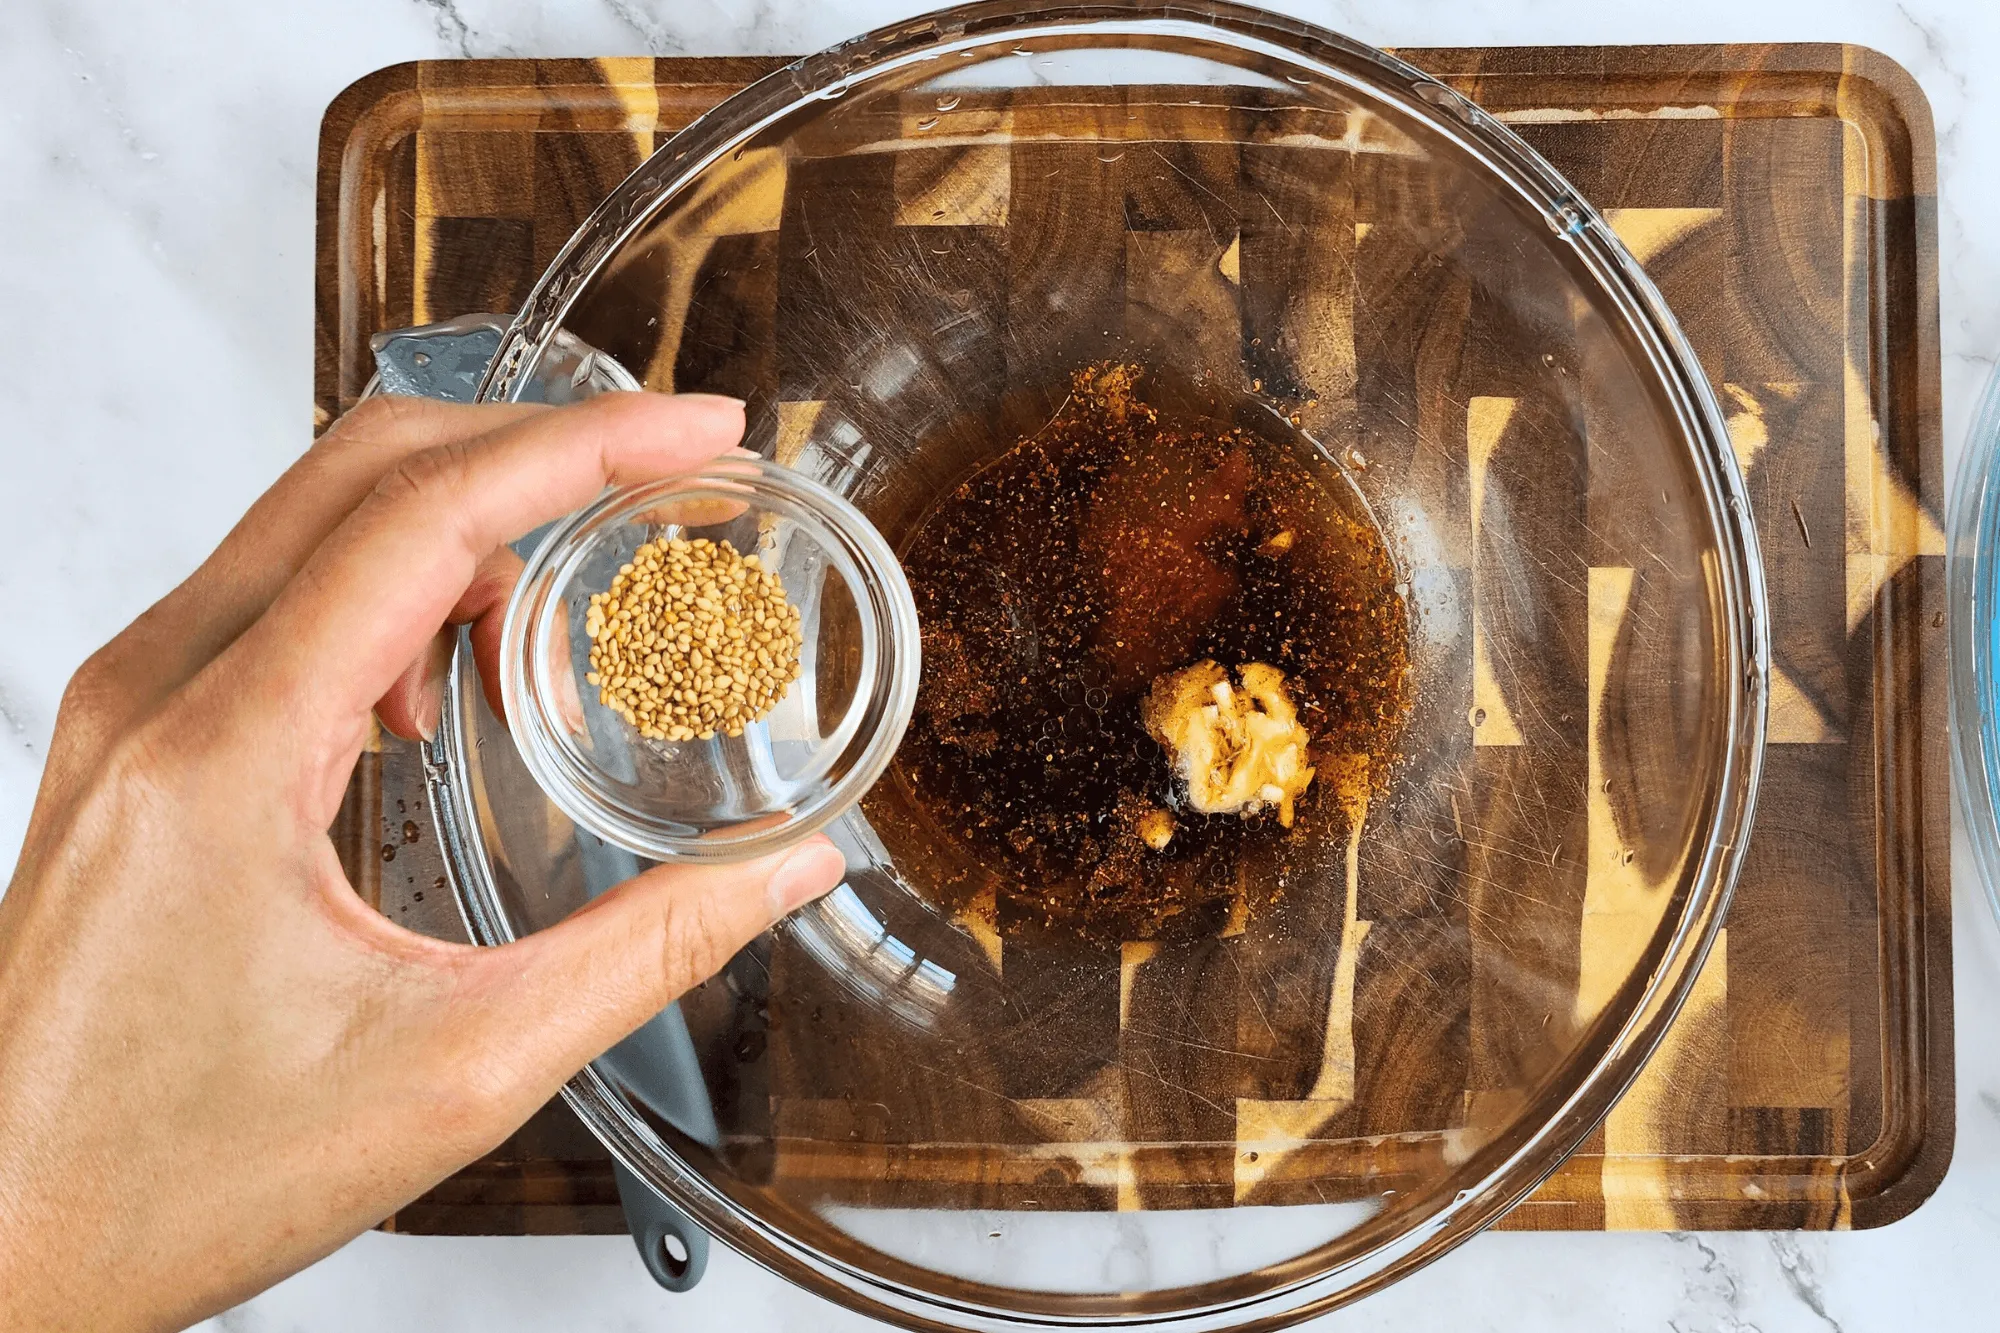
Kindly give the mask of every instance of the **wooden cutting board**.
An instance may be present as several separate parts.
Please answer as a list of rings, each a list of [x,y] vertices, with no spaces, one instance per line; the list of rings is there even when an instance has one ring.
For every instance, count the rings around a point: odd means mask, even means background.
[[[1769,570],[1775,645],[1770,740],[1755,832],[1725,934],[1661,1051],[1597,1134],[1501,1225],[1527,1229],[1867,1227],[1899,1219],[1931,1194],[1951,1158],[1953,1102],[1944,613],[1934,141],[1927,105],[1909,75],[1882,56],[1852,47],[1807,45],[1403,51],[1515,127],[1606,213],[1672,303],[1721,397],[1750,486]],[[321,427],[354,402],[372,370],[368,334],[470,311],[512,309],[590,208],[676,129],[778,60],[643,59],[428,62],[380,70],[341,93],[323,120],[319,162],[315,417]],[[608,1156],[559,1104],[550,1106],[507,1143],[391,1219],[392,1229],[448,1233],[622,1231]],[[358,890],[393,918],[437,935],[463,937],[431,833],[420,762],[388,740],[359,766],[336,836]],[[1471,1109],[1483,1088],[1465,1077],[1453,1092]]]

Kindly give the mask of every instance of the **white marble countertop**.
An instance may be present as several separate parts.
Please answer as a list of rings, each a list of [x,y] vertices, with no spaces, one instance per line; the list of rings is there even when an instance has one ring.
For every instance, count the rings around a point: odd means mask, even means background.
[[[919,0],[206,0],[144,6],[112,0],[13,0],[0,49],[0,362],[16,368],[0,412],[0,522],[17,551],[0,576],[0,866],[17,852],[64,680],[86,654],[185,574],[310,438],[314,163],[319,116],[332,95],[361,74],[397,60],[446,56],[795,53],[927,7]],[[1934,1198],[1904,1223],[1858,1234],[1490,1234],[1328,1324],[1354,1329],[1646,1329],[1692,1333],[1993,1328],[1998,1320],[1985,1282],[2000,1254],[2000,942],[1960,836],[1955,858],[1959,1118],[1955,1164]],[[1684,0],[1641,8],[1603,0],[1278,0],[1275,5],[1381,45],[1829,40],[1870,44],[1908,66],[1933,102],[1940,142],[1944,415],[1947,463],[1954,467],[1976,393],[2000,346],[2000,8],[1987,0]],[[372,1234],[205,1328],[221,1331],[452,1330],[857,1327],[863,1324],[720,1250],[696,1294],[670,1298],[652,1286],[625,1238],[441,1239]]]

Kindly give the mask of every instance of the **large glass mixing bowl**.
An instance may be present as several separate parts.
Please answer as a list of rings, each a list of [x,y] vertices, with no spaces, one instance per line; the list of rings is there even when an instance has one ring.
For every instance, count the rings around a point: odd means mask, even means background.
[[[848,856],[848,879],[572,1082],[570,1104],[628,1167],[745,1255],[837,1301],[917,1328],[1137,1322],[1272,1327],[1350,1300],[1434,1258],[1524,1197],[1601,1119],[1671,1022],[1718,927],[1747,833],[1762,740],[1767,649],[1761,568],[1741,483],[1713,396],[1657,293],[1596,213],[1523,143],[1460,96],[1386,55],[1301,23],[1222,4],[1029,6],[977,4],[879,32],[772,74],[686,129],[613,194],[553,263],[504,341],[482,396],[518,396],[559,334],[594,347],[650,390],[730,392],[749,401],[748,446],[844,493],[905,556],[939,499],[1067,408],[1080,367],[1133,365],[1166,405],[1258,434],[1382,535],[1408,640],[1410,706],[1366,796],[1299,816],[1280,886],[1253,857],[1199,909],[1109,934],[1052,928],[1029,912],[1007,865],[953,844],[900,755],[864,804],[830,828]],[[495,943],[550,925],[639,867],[549,805],[484,703],[463,653],[433,767],[455,887],[477,939]],[[1046,732],[1090,725],[1121,664],[1057,684]],[[923,652],[959,625],[931,606]]]

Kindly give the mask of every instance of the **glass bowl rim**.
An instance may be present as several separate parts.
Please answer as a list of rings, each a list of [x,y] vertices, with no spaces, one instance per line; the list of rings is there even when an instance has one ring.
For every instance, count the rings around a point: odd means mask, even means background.
[[[1177,34],[1307,67],[1330,83],[1392,106],[1476,161],[1497,183],[1540,208],[1557,240],[1569,244],[1639,350],[1634,369],[1651,377],[1679,427],[1717,553],[1707,580],[1715,632],[1718,782],[1686,869],[1646,953],[1566,1060],[1569,1074],[1539,1120],[1524,1114],[1467,1161],[1468,1186],[1347,1258],[1313,1267],[1314,1250],[1282,1265],[1291,1275],[1256,1292],[1209,1304],[1185,1303],[1200,1287],[1149,1292],[1143,1300],[1050,1298],[1002,1307],[955,1299],[823,1253],[726,1197],[644,1126],[594,1065],[565,1087],[564,1098],[620,1162],[748,1258],[838,1303],[904,1325],[1014,1329],[1090,1322],[1173,1323],[1189,1329],[1288,1324],[1348,1303],[1436,1259],[1523,1199],[1591,1132],[1637,1075],[1689,993],[1721,925],[1746,848],[1763,757],[1770,647],[1763,565],[1747,493],[1714,392],[1662,295],[1596,210],[1519,135],[1452,89],[1396,57],[1307,22],[1219,0],[1087,0],[1083,3],[979,0],[876,30],[772,72],[726,99],[664,144],[585,221],[535,284],[480,385],[479,401],[517,398],[575,301],[626,243],[712,164],[776,121],[846,88],[966,48],[1054,39],[1082,30],[1095,37]],[[471,803],[451,771],[470,762],[454,681],[431,783],[456,897],[475,941],[497,945],[512,937]],[[454,672],[469,670],[462,648]]]
[[[1967,435],[1947,517],[1947,588],[1949,700],[1953,784],[1984,892],[1996,921],[2000,921],[2000,634],[1979,627],[2000,625],[2000,367],[1990,374]]]

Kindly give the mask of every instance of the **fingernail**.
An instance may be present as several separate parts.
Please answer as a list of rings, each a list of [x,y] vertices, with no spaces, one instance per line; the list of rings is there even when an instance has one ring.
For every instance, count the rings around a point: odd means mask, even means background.
[[[830,843],[823,838],[817,838],[791,851],[772,874],[768,884],[768,891],[774,911],[782,916],[825,894],[839,883],[845,872],[844,856]]]
[[[745,409],[747,400],[729,395],[706,392],[686,392],[674,395],[681,398],[699,400],[703,399],[732,404],[739,409]]]
[[[427,675],[421,685],[413,707],[415,723],[423,741],[427,743],[433,741],[440,722],[444,684],[444,679],[440,676]]]
[[[420,660],[420,678],[413,705],[414,721],[423,741],[429,742],[433,740],[440,724],[443,698],[452,655],[457,639],[456,631],[447,626],[434,635]]]

